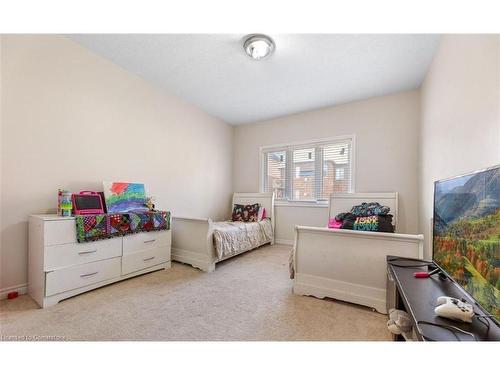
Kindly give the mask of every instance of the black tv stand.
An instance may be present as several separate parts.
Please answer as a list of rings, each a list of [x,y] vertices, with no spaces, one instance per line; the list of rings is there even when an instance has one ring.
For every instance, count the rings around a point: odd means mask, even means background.
[[[445,273],[441,271],[441,269],[432,262],[429,262],[427,265],[427,271],[429,272],[433,272],[437,270],[439,271],[434,273],[435,274],[443,281],[447,279],[448,277]],[[393,257],[396,258],[398,257]]]
[[[447,277],[444,273],[440,272],[428,278],[417,278],[413,277],[413,272],[431,271],[438,268],[433,262],[428,262],[417,259],[404,258],[392,256],[387,256],[387,310],[393,308],[406,311],[411,317],[413,325],[413,331],[412,338],[419,341],[500,341],[500,327],[480,309],[474,301],[452,280]],[[464,300],[475,306],[475,313],[484,317],[475,316],[472,323],[464,323],[439,317],[435,313],[436,299],[441,296],[448,296]],[[393,339],[397,341],[406,340],[402,335],[394,335]]]

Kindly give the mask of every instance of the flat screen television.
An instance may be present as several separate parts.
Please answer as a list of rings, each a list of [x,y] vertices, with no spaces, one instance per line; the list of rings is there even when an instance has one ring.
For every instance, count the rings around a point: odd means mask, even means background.
[[[500,165],[494,167],[464,175],[446,179],[435,182],[434,191],[433,250],[433,259],[446,275],[456,281],[480,306],[498,324],[500,320]]]

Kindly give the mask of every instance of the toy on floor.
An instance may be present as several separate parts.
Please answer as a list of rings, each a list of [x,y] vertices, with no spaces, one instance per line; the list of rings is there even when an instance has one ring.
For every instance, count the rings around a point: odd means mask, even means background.
[[[14,299],[18,297],[19,295],[17,291],[12,291],[14,292],[9,292],[7,295],[7,299]]]
[[[387,326],[390,332],[397,335],[407,333],[412,330],[412,324],[410,316],[404,311],[395,309],[389,309],[389,319],[387,323]]]

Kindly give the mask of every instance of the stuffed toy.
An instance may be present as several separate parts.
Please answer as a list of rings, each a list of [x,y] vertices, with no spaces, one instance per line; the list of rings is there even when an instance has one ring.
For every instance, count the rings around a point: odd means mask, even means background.
[[[411,319],[408,314],[404,311],[395,309],[389,309],[389,321],[387,322],[387,326],[390,332],[394,334],[401,334],[409,332],[412,330],[412,324]]]
[[[146,197],[144,205],[148,208],[149,211],[155,211],[154,197]]]

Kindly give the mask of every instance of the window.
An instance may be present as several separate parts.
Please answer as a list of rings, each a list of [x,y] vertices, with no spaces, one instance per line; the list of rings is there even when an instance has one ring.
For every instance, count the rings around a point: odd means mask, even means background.
[[[349,192],[353,189],[352,184],[353,166],[352,168],[353,137],[346,137],[333,140],[325,140],[317,142],[262,148],[262,154],[263,166],[262,171],[263,191],[274,192],[277,200],[320,202],[328,201],[330,195],[335,192]]]
[[[344,168],[337,168],[335,171],[335,180],[340,181],[340,180],[344,180],[345,176],[344,171],[345,173]]]
[[[298,149],[292,150],[293,168],[300,173],[296,173],[292,181],[292,195],[294,200],[315,200],[315,196],[314,192],[315,186],[315,159],[312,155],[316,152],[314,148],[308,148],[304,149]]]
[[[286,165],[286,151],[279,151],[277,152],[267,152],[266,155],[265,181],[266,191],[275,193],[275,199],[286,199],[285,185],[285,181],[286,177],[285,173]]]

